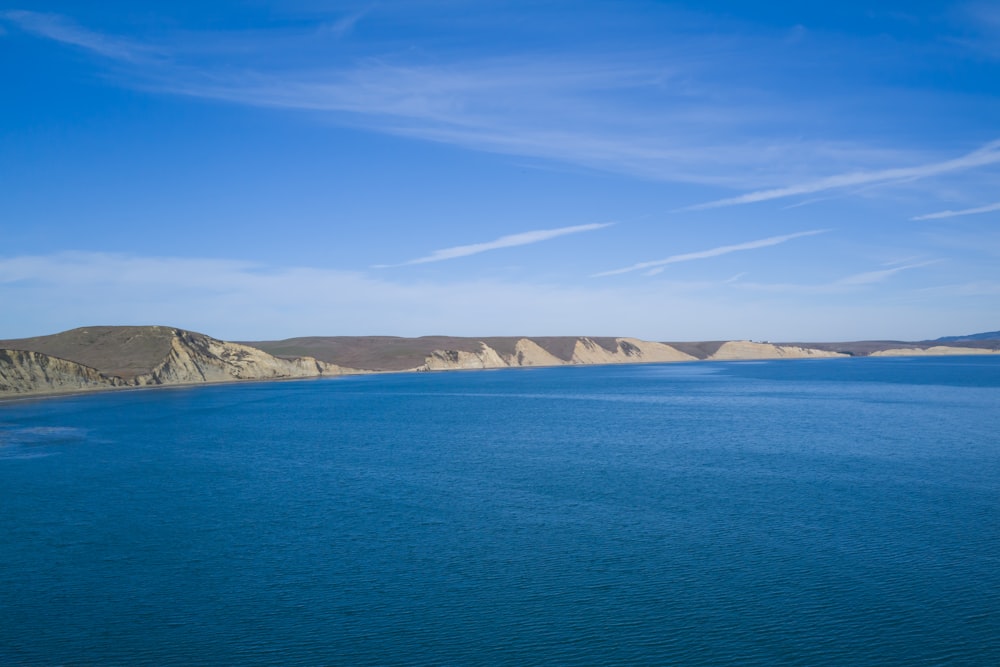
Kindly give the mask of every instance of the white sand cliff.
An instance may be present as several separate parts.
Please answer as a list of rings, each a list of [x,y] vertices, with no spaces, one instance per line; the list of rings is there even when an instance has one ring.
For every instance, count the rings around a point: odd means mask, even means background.
[[[522,338],[516,342],[513,354],[505,356],[482,341],[478,352],[467,352],[452,350],[436,350],[429,355],[424,364],[414,370],[443,370],[578,365],[619,364],[693,361],[697,359],[666,344],[627,338],[616,339],[617,349],[613,351],[606,349],[589,338],[582,337],[576,340],[570,360],[563,360],[549,352],[530,339]]]
[[[847,354],[797,346],[786,346],[767,343],[757,343],[749,341],[730,341],[722,344],[720,348],[707,359],[712,360],[744,360],[767,359],[796,358],[818,358],[847,357]]]
[[[571,361],[574,364],[601,364],[670,362],[693,361],[697,358],[682,352],[666,344],[639,340],[634,338],[620,338],[616,339],[618,349],[614,352],[609,351],[587,338],[581,338],[577,342]]]

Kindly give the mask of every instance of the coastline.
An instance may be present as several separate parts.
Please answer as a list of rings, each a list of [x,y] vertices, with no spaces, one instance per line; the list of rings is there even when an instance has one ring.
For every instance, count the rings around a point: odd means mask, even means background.
[[[941,357],[971,357],[1000,356],[1000,350],[977,348],[967,348],[969,352],[930,352],[926,349],[916,348],[911,350],[893,349],[888,353],[851,356],[847,355],[826,356],[718,358],[696,359],[680,361],[646,361],[591,363],[571,363],[523,366],[430,368],[424,367],[396,370],[374,370],[352,369],[336,374],[319,374],[311,376],[298,376],[224,379],[140,385],[98,386],[91,388],[12,393],[0,392],[0,406],[7,404],[128,391],[180,389],[237,384],[325,380],[364,375],[381,375],[475,371],[523,370],[549,368],[569,368],[667,364],[712,363],[734,363],[770,361],[805,361],[863,359],[895,359]]]
[[[296,377],[262,378],[245,378],[229,380],[220,380],[151,385],[119,386],[101,386],[90,389],[74,389],[62,391],[52,391],[29,393],[5,394],[0,391],[0,405],[15,402],[64,398],[100,394],[141,391],[151,391],[175,389],[188,389],[201,387],[240,384],[327,380],[354,375],[364,375],[370,373],[355,373],[357,374],[323,375]]]

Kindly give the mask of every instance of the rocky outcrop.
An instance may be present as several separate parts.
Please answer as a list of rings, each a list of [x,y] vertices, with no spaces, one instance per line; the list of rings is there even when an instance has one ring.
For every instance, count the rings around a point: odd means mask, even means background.
[[[711,360],[748,360],[794,358],[818,358],[845,357],[850,355],[838,352],[797,346],[780,345],[747,341],[730,341],[722,344],[717,351],[707,358]]]
[[[135,377],[135,382],[138,386],[208,382],[221,382],[237,380],[312,377],[323,375],[338,375],[344,372],[339,366],[304,357],[289,359],[275,357],[260,350],[245,345],[225,342],[200,334],[178,330],[174,335],[168,355],[151,373]]]
[[[32,351],[0,349],[0,396],[7,395],[39,394],[111,388],[124,385],[124,381],[119,378],[104,375],[95,369],[81,364]]]
[[[484,343],[480,343],[480,350],[476,352],[471,352],[456,350],[435,350],[427,357],[423,366],[417,368],[416,370],[447,370],[501,368],[509,366],[498,352]]]
[[[25,395],[113,388],[292,378],[302,378],[344,374],[353,371],[308,357],[280,358],[246,345],[224,342],[202,334],[176,329],[170,333],[169,346],[166,356],[148,372],[134,375],[118,375],[37,351],[10,349],[0,349],[0,395]]]

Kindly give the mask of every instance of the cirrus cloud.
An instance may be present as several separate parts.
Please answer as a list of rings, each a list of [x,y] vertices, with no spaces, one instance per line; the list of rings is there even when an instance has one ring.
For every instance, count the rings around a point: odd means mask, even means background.
[[[820,229],[794,233],[785,235],[771,237],[743,243],[717,247],[707,250],[673,255],[664,259],[637,263],[628,267],[596,273],[591,277],[603,277],[622,274],[644,269],[651,270],[646,275],[655,275],[662,272],[664,266],[676,263],[711,258],[735,252],[774,246],[798,238],[825,233],[831,230]]]
[[[451,247],[434,251],[429,255],[410,260],[397,264],[381,264],[371,268],[387,268],[435,262],[469,256],[493,250],[537,243],[562,236],[601,229],[611,226],[616,223],[593,223],[553,229],[531,231],[504,236],[491,241]]]

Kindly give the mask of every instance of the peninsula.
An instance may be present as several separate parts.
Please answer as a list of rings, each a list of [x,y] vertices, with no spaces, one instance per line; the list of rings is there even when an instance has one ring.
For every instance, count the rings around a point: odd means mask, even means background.
[[[491,337],[479,338],[436,336],[408,338],[385,336],[305,337],[274,341],[225,342],[200,333],[164,326],[96,326],[75,329],[47,336],[0,341],[0,398],[7,398],[97,390],[238,381],[302,378],[378,372],[405,372],[547,366],[869,356],[1000,354],[1000,332],[919,342],[869,341],[842,343],[773,343],[742,340],[699,342],[656,342],[624,337]]]

